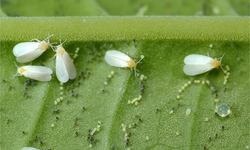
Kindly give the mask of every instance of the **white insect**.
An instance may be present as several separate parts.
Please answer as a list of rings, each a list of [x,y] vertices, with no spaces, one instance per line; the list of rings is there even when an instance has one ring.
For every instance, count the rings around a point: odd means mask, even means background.
[[[191,111],[191,109],[189,107],[186,111],[186,115],[190,115]]]
[[[141,55],[141,58],[136,64],[135,61],[125,54],[119,51],[115,50],[108,50],[105,55],[105,61],[111,66],[126,68],[134,68],[136,71],[136,67],[137,65],[144,57],[145,56]]]
[[[50,35],[52,36],[48,36],[45,40],[41,41],[37,40],[37,42],[23,42],[16,45],[15,46],[13,49],[13,53],[16,57],[16,60],[21,63],[24,63],[32,61],[38,57],[44,52],[47,50],[50,45],[49,38],[54,35]]]
[[[52,72],[53,73],[51,69],[47,67],[39,66],[33,66],[30,65],[26,66],[18,67],[17,72],[18,73],[14,76],[22,76],[22,75],[28,78],[40,81],[50,81],[52,77],[51,76]]]
[[[185,66],[184,64],[183,70],[186,75],[192,76],[201,74],[211,70],[215,68],[217,68],[221,65],[221,61],[224,55],[222,56],[220,60],[211,58],[212,57],[196,54],[192,54],[185,57],[184,60]]]
[[[32,147],[24,147],[20,149],[23,150],[40,150]]]
[[[57,46],[56,47],[56,75],[58,79],[61,83],[65,83],[66,82],[70,79],[74,79],[76,76],[76,69],[73,63],[73,61],[70,57],[69,55],[62,46],[62,44],[61,44]]]

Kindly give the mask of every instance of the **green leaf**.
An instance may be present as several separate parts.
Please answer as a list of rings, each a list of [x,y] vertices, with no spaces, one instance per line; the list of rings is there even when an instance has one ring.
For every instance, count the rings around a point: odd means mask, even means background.
[[[2,10],[1,8],[0,10],[0,17],[6,17],[6,15]]]
[[[198,17],[128,17],[88,18],[77,17],[73,18],[19,18],[13,19],[1,18],[1,48],[1,79],[7,80],[1,82],[1,123],[2,149],[19,149],[25,146],[30,146],[42,149],[87,149],[90,143],[87,139],[89,131],[96,127],[101,120],[101,130],[92,136],[98,140],[93,145],[92,149],[110,149],[113,144],[116,149],[125,149],[126,147],[134,149],[201,149],[205,146],[210,149],[243,149],[249,145],[249,75],[248,24],[249,18],[233,17],[202,18]],[[60,84],[56,78],[55,74],[50,82],[31,81],[25,91],[25,77],[12,77],[16,72],[16,68],[13,62],[15,58],[12,53],[13,48],[18,42],[27,41],[33,38],[44,39],[48,33],[54,34],[50,42],[55,42],[67,40],[63,45],[73,58],[76,48],[80,49],[78,56],[74,61],[79,77],[63,85],[63,90],[60,90]],[[223,84],[225,74],[219,69],[215,69],[208,73],[192,77],[186,76],[183,72],[183,60],[186,55],[194,53],[206,55],[208,51],[211,57],[220,57],[225,53],[222,63],[225,70],[227,64],[230,68],[230,77],[226,85]],[[105,51],[111,49],[115,49],[126,53],[134,59],[139,60],[140,55],[146,56],[136,69],[148,77],[144,82],[145,89],[142,95],[142,99],[137,106],[128,104],[128,100],[138,97],[140,86],[139,78],[129,69],[116,68],[107,65],[103,59]],[[222,118],[213,114],[216,104],[214,94],[207,85],[193,83],[181,93],[177,91],[192,79],[204,81],[209,80],[218,91],[218,97],[219,103],[227,103],[230,107],[232,112],[228,117]],[[44,65],[55,70],[54,52],[49,49],[31,65]],[[126,146],[125,134],[120,124],[127,125],[126,132],[130,134],[128,146]],[[111,71],[115,72],[108,85],[103,85]],[[191,114],[186,116],[186,109],[191,108]],[[62,101],[55,105],[55,101],[63,96]],[[85,79],[82,78],[81,71],[84,72]],[[209,44],[213,44],[210,50]],[[58,113],[52,112],[58,109]],[[210,143],[208,137],[212,138]],[[217,132],[218,137],[214,138]],[[175,98],[180,95],[180,99]],[[173,107],[174,111],[170,114]],[[225,129],[221,130],[222,125]]]
[[[17,19],[3,18],[0,23],[5,27],[1,32],[1,37],[2,41],[18,41],[20,38],[25,41],[36,38],[40,39],[45,37],[49,34],[54,34],[57,39],[67,40],[68,42],[75,41],[126,41],[134,39],[141,40],[160,40],[177,41],[181,40],[188,41],[192,40],[195,41],[214,41],[237,42],[243,42],[247,43],[249,39],[248,34],[248,25],[249,17],[169,17],[83,17],[61,17],[57,18],[51,17],[43,18],[45,17],[37,18],[15,18]],[[53,41],[54,37],[51,38]]]
[[[229,0],[230,5],[232,6],[239,15],[246,15],[244,16],[248,15],[249,17],[249,8],[250,4],[249,6],[249,1],[245,0],[233,1],[235,0]]]
[[[93,0],[88,0],[80,1],[82,0],[69,1],[65,0],[61,1],[46,1],[48,0],[42,1],[39,0],[27,1],[4,0],[2,3],[2,8],[6,13],[9,16],[73,16],[77,14],[83,16],[88,16],[107,15],[107,13]]]
[[[199,15],[214,16],[223,15],[227,16],[236,15],[249,15],[249,0],[219,0],[182,0],[178,1],[174,0],[157,0],[157,2],[150,0],[129,0],[125,1],[103,0],[74,0],[70,1],[66,0],[53,0],[55,1],[47,0],[34,0],[30,1],[18,0],[1,0],[1,6],[4,12],[9,16],[70,16],[95,16],[118,15],[135,15],[141,12],[140,16],[141,15]]]
[[[178,1],[172,0],[160,0],[156,2],[151,0],[131,0],[127,1],[97,0],[74,1],[62,0],[58,1],[38,0],[27,1],[9,0],[1,0],[0,21],[0,110],[0,128],[1,142],[0,150],[18,149],[27,146],[43,149],[90,149],[90,135],[100,124],[100,131],[95,132],[91,139],[93,144],[92,149],[145,149],[209,149],[223,149],[232,150],[249,148],[249,122],[250,118],[249,97],[249,62],[249,17],[236,17],[240,15],[249,15],[249,2],[245,0],[187,0]],[[16,60],[12,52],[13,48],[16,44],[34,39],[42,40],[52,34],[49,42],[64,42],[63,46],[73,58],[79,48],[78,56],[73,60],[77,70],[77,77],[61,86],[55,75],[55,54],[50,48],[41,56],[32,62],[24,64],[17,63],[18,66],[29,65],[43,65],[51,68],[54,72],[50,82],[41,82],[29,80],[22,76],[13,77],[17,71],[15,64]],[[187,54],[195,54],[209,55],[213,58],[218,58],[225,54],[222,61],[223,70],[229,70],[229,76],[219,68],[203,74],[191,77],[184,74],[182,70],[184,65],[183,60]],[[104,57],[106,50],[116,49],[127,54],[133,59],[138,61],[141,55],[146,56],[136,67],[137,71],[148,78],[141,83],[131,69],[111,67],[105,62]],[[214,114],[216,105],[224,102],[230,106],[231,112],[227,117],[223,118]],[[182,16],[112,17],[95,17],[108,15],[182,15]],[[142,98],[137,105],[127,103],[139,95],[143,82],[144,88]],[[183,15],[198,15],[221,16],[219,17],[192,17]],[[223,84],[225,76],[229,77],[226,84]],[[200,80],[200,83],[188,83],[195,80]],[[71,16],[95,16],[93,17],[69,17]],[[68,16],[66,17],[45,17],[47,16]],[[115,74],[108,78],[113,70]],[[42,17],[25,17],[27,16],[44,16]],[[217,91],[218,97],[216,97],[214,87]],[[191,110],[190,114],[185,113],[189,109]],[[104,85],[107,80],[109,85]],[[208,85],[205,81],[213,84]],[[126,133],[129,137],[125,138]]]

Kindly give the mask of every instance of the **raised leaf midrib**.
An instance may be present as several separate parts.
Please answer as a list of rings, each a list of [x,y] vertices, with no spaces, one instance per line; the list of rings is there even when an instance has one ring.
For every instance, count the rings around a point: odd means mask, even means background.
[[[0,36],[2,41],[19,40],[21,39],[25,41],[29,40],[33,38],[44,39],[50,33],[63,39],[67,39],[68,42],[73,41],[128,41],[132,39],[153,41],[158,40],[176,41],[180,40],[185,41],[209,41],[214,42],[218,41],[225,42],[248,42],[249,38],[248,33],[249,25],[248,27],[249,17],[167,17],[163,16],[151,17],[119,17],[115,16],[113,17],[45,17],[36,17],[26,18],[22,17],[18,18],[1,18],[0,25],[5,27]],[[52,37],[51,40],[56,39],[56,37]],[[50,23],[50,26],[46,25]],[[60,26],[56,25],[60,24]]]

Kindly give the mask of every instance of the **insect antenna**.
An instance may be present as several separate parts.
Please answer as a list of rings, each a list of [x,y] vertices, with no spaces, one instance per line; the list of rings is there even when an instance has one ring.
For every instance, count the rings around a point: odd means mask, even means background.
[[[138,64],[142,61],[141,60],[145,58],[144,54],[143,56],[142,54],[141,57],[139,61],[137,61],[135,67],[134,66],[135,78],[137,76],[137,72],[136,68],[137,64]]]
[[[18,71],[15,75],[13,75],[12,79],[17,76],[19,76],[19,75]],[[14,62],[15,65],[18,69],[19,67],[19,65],[18,67],[15,61]]]
[[[140,63],[143,58],[144,60],[145,56],[143,55],[142,54],[140,60],[136,62],[136,65]]]
[[[219,59],[220,63],[221,62],[225,54],[225,52]],[[222,66],[221,64],[220,67],[223,71],[224,73],[225,71]]]

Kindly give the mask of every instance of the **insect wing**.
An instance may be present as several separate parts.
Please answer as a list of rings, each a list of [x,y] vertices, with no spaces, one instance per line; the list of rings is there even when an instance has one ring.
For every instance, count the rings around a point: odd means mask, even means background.
[[[123,53],[115,50],[110,50],[106,52],[105,56],[105,60],[109,65],[117,67],[128,67],[127,61],[130,61],[131,59],[130,57]]]
[[[59,81],[63,83],[67,82],[69,80],[69,76],[67,70],[67,69],[63,58],[64,57],[59,54],[55,54],[57,55],[56,58],[56,75]]]
[[[25,43],[20,43],[15,46],[13,50],[13,54],[17,57],[16,60],[21,63],[24,63],[29,62],[35,59],[41,55],[44,51],[45,50],[40,50],[39,47],[41,43],[39,42],[23,42]]]
[[[16,45],[13,49],[13,54],[17,57],[18,57],[25,54],[30,52],[39,47],[40,43],[38,42],[22,42],[24,43],[20,43]]]
[[[207,64],[203,65],[189,64],[185,65],[184,64],[183,70],[186,75],[192,76],[204,73],[212,69],[213,69],[211,65]]]
[[[76,69],[74,65],[72,60],[67,52],[65,51],[63,56],[62,57],[63,60],[68,74],[68,76],[70,79],[74,79],[76,76]]]
[[[40,150],[32,147],[24,147],[20,149],[23,150]]]
[[[21,63],[24,63],[29,62],[35,59],[41,55],[44,51],[39,49],[34,49],[36,50],[27,53],[16,58],[17,61]]]
[[[212,58],[207,56],[195,54],[190,54],[192,55],[189,55],[184,58],[184,63],[189,65],[193,64],[194,66],[194,64],[201,65],[210,63],[211,60],[214,60]]]
[[[24,71],[23,75],[28,78],[29,78],[40,81],[50,81],[52,77],[51,78],[52,71],[51,69],[46,67],[40,66],[24,66],[25,71]]]

